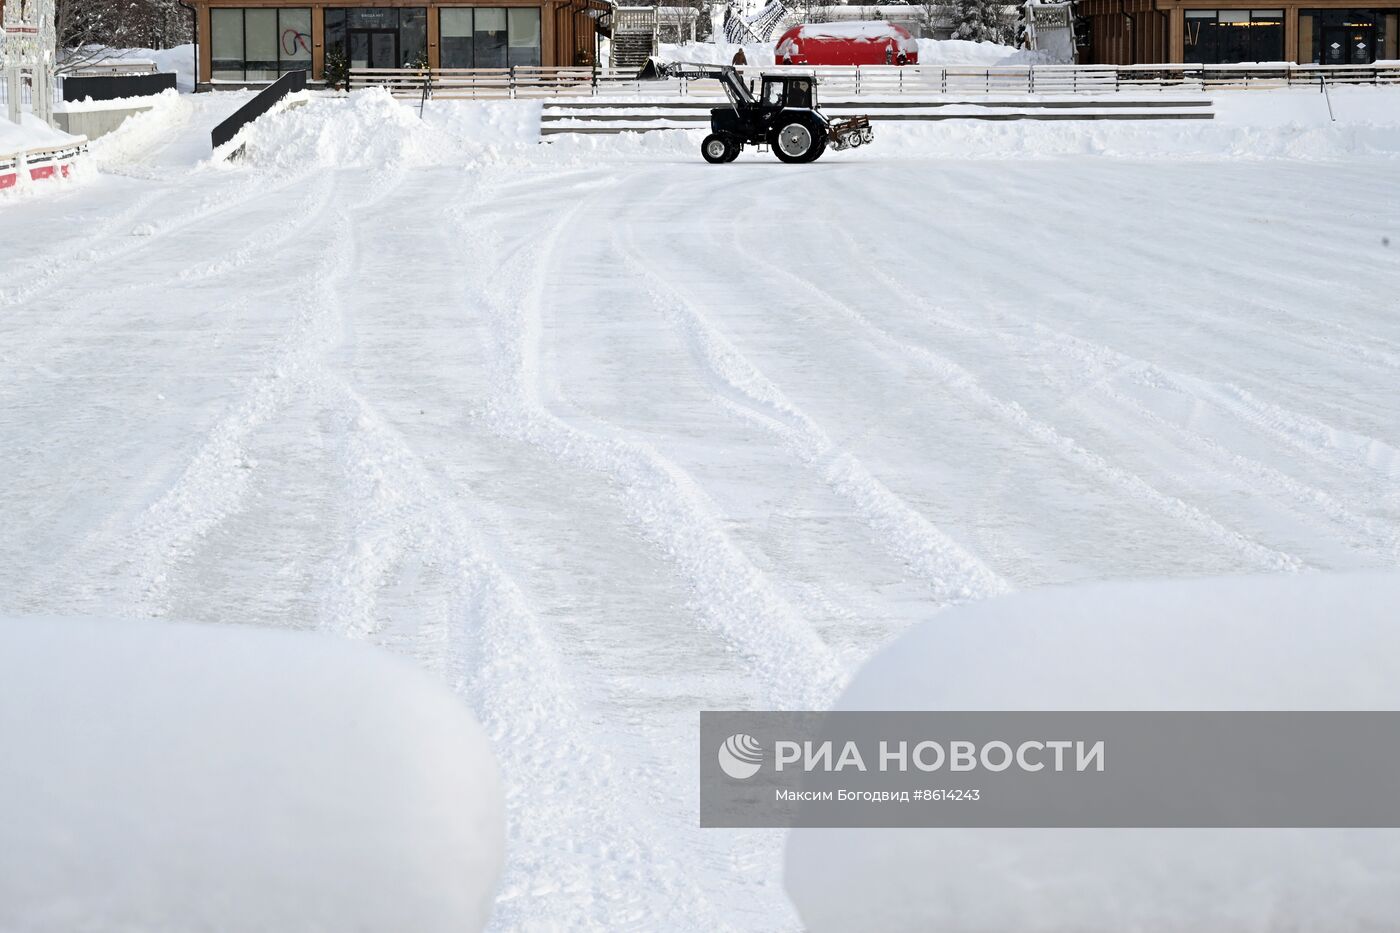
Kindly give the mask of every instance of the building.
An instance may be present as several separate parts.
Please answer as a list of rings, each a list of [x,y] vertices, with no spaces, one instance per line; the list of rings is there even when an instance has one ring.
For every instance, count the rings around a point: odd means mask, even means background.
[[[514,66],[567,66],[592,64],[598,51],[598,21],[613,9],[607,0],[457,0],[441,3],[379,1],[357,4],[342,2],[321,4],[284,0],[187,0],[196,12],[199,86],[206,88],[219,81],[240,84],[271,81],[287,71],[310,69],[312,80],[321,80],[327,51],[342,51],[352,68],[389,68],[425,65],[446,68],[504,68]]]
[[[1355,0],[1301,0],[1265,8],[1225,8],[1212,0],[1080,0],[1076,7],[1080,20],[1081,62],[1102,64],[1287,62],[1335,65],[1362,65],[1400,58],[1400,6],[1358,7]]]

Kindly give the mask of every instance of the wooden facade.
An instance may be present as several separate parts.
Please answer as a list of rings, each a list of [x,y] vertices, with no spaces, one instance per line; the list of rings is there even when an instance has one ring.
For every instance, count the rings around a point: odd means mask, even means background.
[[[1077,14],[1089,26],[1089,42],[1080,51],[1080,61],[1087,64],[1137,64],[1182,63],[1186,61],[1186,10],[1201,10],[1266,8],[1283,11],[1283,60],[1299,63],[1311,63],[1314,55],[1313,11],[1365,10],[1385,14],[1387,22],[1383,43],[1375,51],[1375,59],[1395,59],[1400,41],[1400,4],[1368,3],[1363,0],[1295,0],[1283,3],[1270,0],[1241,3],[1236,0],[1082,0],[1077,5]]]
[[[311,8],[311,78],[322,81],[325,56],[325,11],[331,9],[380,8],[422,9],[427,10],[427,54],[429,67],[439,68],[439,10],[447,8],[536,8],[540,10],[540,65],[548,67],[592,65],[597,46],[597,15],[612,11],[611,3],[606,0],[462,0],[448,3],[429,3],[410,0],[336,0],[329,2],[321,0],[188,0],[195,12],[198,67],[197,84],[208,87],[212,77],[211,9]]]

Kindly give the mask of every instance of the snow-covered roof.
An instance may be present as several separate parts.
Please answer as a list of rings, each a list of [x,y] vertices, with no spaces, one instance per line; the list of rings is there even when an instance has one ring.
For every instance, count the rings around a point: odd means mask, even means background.
[[[893,36],[902,37],[910,36],[908,31],[896,24],[882,20],[869,20],[867,21],[835,22],[803,24],[797,27],[797,36],[801,38],[836,38],[858,40],[883,39]]]

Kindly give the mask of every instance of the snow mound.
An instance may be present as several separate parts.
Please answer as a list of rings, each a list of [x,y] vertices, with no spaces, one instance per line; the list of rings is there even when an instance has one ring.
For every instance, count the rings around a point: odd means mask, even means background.
[[[244,145],[244,162],[255,166],[300,171],[317,168],[380,168],[429,166],[461,162],[469,151],[465,142],[419,118],[417,109],[396,100],[380,87],[344,95],[296,94],[279,108],[251,123],[230,146]]]
[[[943,40],[921,38],[917,40],[920,65],[932,66],[971,65],[987,66],[1048,64],[1053,62],[1047,54],[994,43],[953,39]]]
[[[1125,583],[1043,590],[949,610],[901,636],[863,666],[836,707],[845,710],[1143,710],[1400,709],[1400,629],[1394,625],[1400,575],[1314,575],[1159,583]],[[786,884],[807,929],[1076,931],[1234,931],[1387,929],[1400,911],[1400,833],[1390,830],[846,830],[795,830],[788,840]]]
[[[106,619],[10,619],[0,620],[0,929],[36,932],[85,930],[473,930],[486,923],[503,855],[503,798],[487,741],[466,708],[448,690],[410,665],[355,643],[312,634],[258,628]]]
[[[423,119],[430,125],[466,142],[484,146],[501,147],[533,146],[540,141],[540,122],[543,102],[526,100],[492,101],[452,100],[430,101],[425,108]]]
[[[0,155],[5,155],[37,147],[61,145],[73,141],[75,137],[53,128],[30,113],[21,113],[21,123],[13,123],[0,115]]]

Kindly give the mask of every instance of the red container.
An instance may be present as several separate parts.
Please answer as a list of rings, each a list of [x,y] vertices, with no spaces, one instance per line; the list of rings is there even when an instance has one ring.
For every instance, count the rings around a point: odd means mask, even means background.
[[[918,64],[918,43],[908,30],[896,24],[883,21],[848,22],[798,25],[788,30],[778,39],[775,50],[776,64],[836,65]]]

